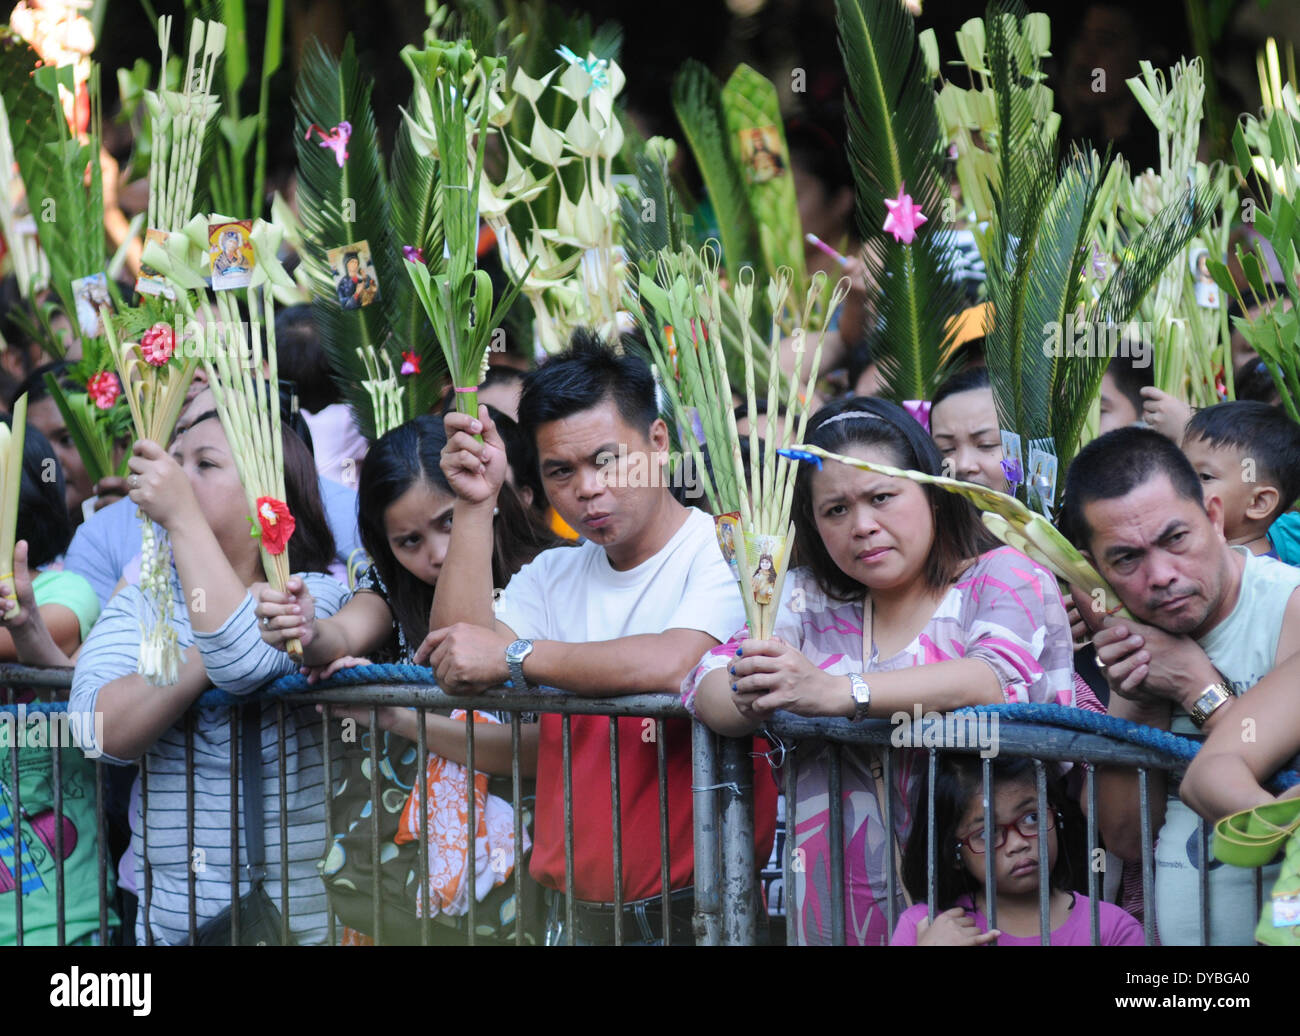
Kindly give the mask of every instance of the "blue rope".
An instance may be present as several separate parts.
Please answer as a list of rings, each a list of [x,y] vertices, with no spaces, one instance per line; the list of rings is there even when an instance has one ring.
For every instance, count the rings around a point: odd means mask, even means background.
[[[1201,741],[1117,717],[1064,705],[1041,703],[969,706],[956,711],[996,714],[1007,719],[1092,733],[1160,751],[1189,763],[1202,745]],[[1300,772],[1283,771],[1275,775],[1271,783],[1283,790],[1300,782]]]
[[[1189,763],[1201,746],[1200,741],[1120,718],[1064,705],[1031,703],[975,706],[957,711],[994,713],[1005,719],[1092,733],[1159,751]],[[202,707],[226,707],[254,700],[273,699],[303,691],[348,686],[383,684],[410,684],[436,687],[437,683],[431,668],[406,664],[373,664],[339,670],[327,681],[309,685],[306,677],[296,673],[280,677],[248,696],[234,695],[216,688],[204,693],[197,702]],[[1284,771],[1274,777],[1272,785],[1285,789],[1300,782],[1300,772]]]
[[[17,716],[21,706],[24,715],[31,715],[41,713],[59,713],[66,712],[68,707],[67,702],[41,702],[36,701],[18,705],[0,705],[0,714],[9,714]]]
[[[280,677],[248,695],[236,695],[214,688],[201,695],[197,703],[200,707],[222,707],[245,704],[250,701],[272,699],[302,691],[349,686],[380,684],[411,684],[437,687],[437,682],[431,668],[405,664],[374,664],[338,670],[328,681],[310,684],[305,676],[295,673]]]

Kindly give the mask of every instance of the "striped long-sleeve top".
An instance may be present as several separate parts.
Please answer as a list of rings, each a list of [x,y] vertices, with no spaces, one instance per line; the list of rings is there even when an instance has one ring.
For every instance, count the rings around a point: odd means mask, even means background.
[[[216,916],[231,903],[231,755],[239,743],[239,725],[228,708],[192,708],[188,715],[193,722],[194,852],[188,852],[186,810],[186,717],[164,732],[142,757],[130,815],[136,882],[141,896],[136,938],[143,943],[148,922],[155,942],[175,944],[189,941],[188,873],[194,867],[197,925]],[[327,846],[327,815],[320,718],[313,706],[286,704],[284,734],[289,924],[297,943],[323,943],[328,924],[325,892],[315,865]],[[197,647],[212,685],[237,696],[248,695],[269,680],[294,671],[289,656],[261,641],[250,593],[215,633],[196,633],[191,627],[181,586],[173,571],[173,622],[182,652]],[[146,607],[140,588],[128,585],[108,603],[83,646],[74,673],[68,711],[95,717],[100,688],[115,679],[135,674]],[[281,863],[279,739],[276,707],[261,708],[261,755],[268,896],[279,907],[284,873]],[[319,618],[334,614],[349,595],[346,588],[326,574],[303,574]],[[238,855],[239,895],[248,892],[246,839],[241,815]],[[95,723],[83,722],[81,729],[94,741]],[[84,750],[103,750],[98,744],[83,743]],[[105,714],[101,723],[111,725],[114,716]],[[150,870],[146,894],[145,859]],[[129,762],[104,755],[109,762]]]

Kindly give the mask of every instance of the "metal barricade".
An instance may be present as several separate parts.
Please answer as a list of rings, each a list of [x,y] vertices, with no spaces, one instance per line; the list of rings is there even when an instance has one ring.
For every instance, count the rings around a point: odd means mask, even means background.
[[[560,714],[565,860],[562,926],[571,944],[575,934],[574,802],[586,790],[573,785],[572,717],[607,717],[609,725],[614,944],[629,938],[624,928],[623,794],[617,721],[623,716],[653,721],[656,758],[662,931],[665,943],[671,943],[669,787],[664,723],[690,717],[675,697],[649,694],[598,700],[550,690],[524,694],[502,691],[454,697],[424,685],[369,685],[315,689],[264,700],[257,707],[273,711],[279,747],[276,769],[279,809],[266,809],[266,828],[278,825],[278,874],[289,875],[288,757],[285,751],[287,712],[291,706],[344,704],[367,706],[373,732],[381,706],[403,706],[417,710],[416,767],[420,823],[417,851],[423,903],[431,903],[427,769],[430,753],[424,720],[431,711],[465,710],[465,769],[475,773],[475,709],[509,714],[514,846],[522,846],[521,713]],[[695,721],[691,740],[694,882],[693,934],[699,945],[752,945],[758,936],[753,766],[749,739],[720,738]],[[845,753],[878,752],[886,790],[892,788],[901,752],[920,753],[928,772],[929,801],[915,809],[928,822],[928,916],[933,920],[940,847],[935,844],[934,778],[940,753],[980,751],[970,737],[948,738],[922,748],[897,748],[896,724],[886,721],[810,720],[782,713],[765,729],[782,744],[781,788],[785,796],[784,895],[790,913],[799,909],[795,861],[799,848],[799,751],[784,748],[817,743],[827,751],[830,892],[829,943],[846,943]],[[1040,940],[1049,942],[1049,890],[1046,830],[1048,765],[1068,762],[1083,766],[1088,860],[1100,852],[1096,766],[1133,767],[1138,773],[1146,943],[1155,943],[1154,861],[1149,774],[1177,770],[1180,762],[1154,749],[1141,748],[1105,737],[1005,721],[998,730],[998,755],[1032,759],[1039,820]],[[11,742],[6,753],[13,813],[8,847],[0,846],[0,861],[13,877],[12,902],[19,945],[23,940],[24,857],[32,851],[15,834],[20,828],[19,752],[42,750]],[[100,943],[110,939],[105,762],[94,763]],[[229,707],[229,841],[231,862],[240,860],[239,708]],[[65,943],[62,802],[59,749],[49,746],[54,769],[56,942]],[[197,853],[194,710],[185,718],[185,846],[188,859]],[[66,695],[72,673],[0,664],[0,686],[37,687]],[[370,872],[377,877],[380,869],[378,737],[370,738]],[[320,720],[327,814],[341,744],[327,707]],[[885,837],[885,889],[889,932],[898,924],[895,838]],[[1100,941],[1101,874],[1090,865],[1087,882],[1092,942]],[[151,917],[153,885],[145,824],[139,910]],[[983,759],[984,837],[994,829],[992,759]],[[1199,891],[1200,942],[1210,942],[1209,874],[1201,867]],[[990,928],[996,926],[996,885],[991,852],[986,854],[984,886]],[[187,925],[191,942],[202,924],[196,902],[196,873],[189,867]],[[288,880],[280,884],[281,939],[288,942],[293,924]],[[372,881],[372,939],[385,943],[379,881]],[[468,895],[465,941],[477,942],[477,897]],[[475,781],[468,781],[465,810],[470,831],[476,831]],[[141,812],[149,811],[149,769],[140,761]],[[420,944],[431,943],[434,921],[426,908],[420,922]],[[885,829],[896,830],[893,794],[882,803]],[[512,879],[517,902],[523,902],[523,870],[516,858]],[[476,852],[466,853],[468,889],[476,888]],[[1208,856],[1208,830],[1203,820],[1196,831],[1202,860]],[[520,945],[526,941],[523,915],[516,909],[513,938]],[[243,890],[233,865],[229,901],[235,907]],[[329,907],[328,943],[340,942],[334,909]],[[231,943],[239,943],[238,910],[232,910]],[[1257,906],[1262,899],[1262,871],[1255,870]],[[152,927],[145,923],[145,942],[153,943]],[[794,942],[796,925],[787,924],[787,939]],[[0,818],[0,842],[4,841],[5,818]]]

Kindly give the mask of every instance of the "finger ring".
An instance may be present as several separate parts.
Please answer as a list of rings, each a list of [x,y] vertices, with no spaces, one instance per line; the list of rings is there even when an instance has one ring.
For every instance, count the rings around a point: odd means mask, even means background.
[[[264,628],[269,629],[270,627],[270,617],[264,616],[261,621]]]
[[[128,479],[128,484],[133,488],[137,487],[139,482],[139,478],[138,474],[132,473]]]

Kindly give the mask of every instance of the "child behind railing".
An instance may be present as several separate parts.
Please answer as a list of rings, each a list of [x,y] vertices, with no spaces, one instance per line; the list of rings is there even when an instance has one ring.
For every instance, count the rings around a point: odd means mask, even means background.
[[[1040,945],[1039,803],[1032,759],[1022,758],[997,759],[993,764],[993,828],[985,833],[981,759],[973,756],[950,755],[939,757],[933,800],[936,847],[935,917],[931,923],[927,904],[920,901],[901,914],[893,936],[892,945]],[[1088,898],[1069,890],[1070,867],[1058,837],[1065,802],[1052,781],[1048,781],[1046,825],[1050,945],[1087,945],[1091,943],[1090,904]],[[926,792],[923,784],[903,861],[903,881],[917,901],[929,897]],[[1099,902],[1099,941],[1101,945],[1143,945],[1143,931],[1133,917],[1115,905]],[[990,931],[984,890],[986,865],[994,867],[997,928]]]

